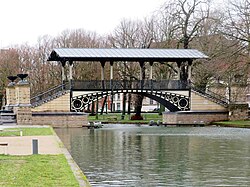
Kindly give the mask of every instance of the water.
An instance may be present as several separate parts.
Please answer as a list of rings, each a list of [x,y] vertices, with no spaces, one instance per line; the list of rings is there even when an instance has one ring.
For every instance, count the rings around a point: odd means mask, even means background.
[[[107,125],[103,128],[94,130],[82,129],[56,129],[57,133],[68,149],[76,162],[88,178],[92,186],[186,186],[250,186],[250,130],[246,129],[210,127],[191,127],[187,128],[177,127],[156,127],[129,125]]]

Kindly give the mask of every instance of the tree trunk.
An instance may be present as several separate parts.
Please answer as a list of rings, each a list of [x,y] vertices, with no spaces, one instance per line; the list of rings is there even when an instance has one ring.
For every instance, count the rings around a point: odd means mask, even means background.
[[[127,114],[130,115],[131,113],[131,94],[129,92],[128,97],[128,105]]]
[[[142,107],[143,97],[142,95],[137,95],[136,99],[135,108],[135,115],[137,116],[141,116],[141,111]]]
[[[126,99],[127,101],[126,93],[124,93],[123,96],[123,104],[122,115],[124,116],[126,112]]]

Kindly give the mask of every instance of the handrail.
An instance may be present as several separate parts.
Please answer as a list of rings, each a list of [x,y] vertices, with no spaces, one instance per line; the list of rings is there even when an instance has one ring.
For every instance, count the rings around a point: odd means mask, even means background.
[[[75,80],[73,81],[72,82],[72,89],[75,90],[126,90],[155,90],[182,90],[189,89],[186,84],[179,80],[104,80],[106,81],[98,80]]]
[[[65,90],[65,87],[68,85],[66,84],[61,84],[56,86],[52,88],[51,88],[48,90],[44,92],[40,93],[37,95],[31,98],[31,104],[42,101],[47,98],[50,97],[59,92]]]
[[[198,88],[194,86],[195,85],[191,82],[189,85],[191,89],[192,89],[197,92],[198,92],[212,99],[213,99],[222,104],[225,105],[229,104],[230,100],[225,97],[216,93],[212,92],[213,91],[207,90],[205,91]]]

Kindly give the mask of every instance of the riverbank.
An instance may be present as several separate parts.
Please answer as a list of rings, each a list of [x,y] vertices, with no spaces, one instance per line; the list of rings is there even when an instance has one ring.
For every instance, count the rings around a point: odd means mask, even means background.
[[[162,121],[162,116],[157,113],[142,113],[143,120],[131,120],[131,116],[134,114],[128,115],[127,114],[123,116],[121,113],[110,113],[108,114],[99,115],[97,116],[98,117],[89,115],[88,117],[88,121],[92,122],[97,121],[101,122],[104,124],[111,123],[128,124],[150,124],[148,123],[152,120],[156,122],[158,121]]]
[[[7,146],[0,146],[0,186],[76,186],[90,186],[89,182],[82,172],[76,164],[69,153],[51,127],[40,127],[32,126],[28,128],[20,127],[10,128],[2,127],[0,125],[0,142],[7,143]],[[38,139],[38,154],[32,155],[32,139]]]
[[[245,128],[250,128],[250,120],[238,120],[236,121],[229,121],[215,122],[211,124],[214,125],[215,125],[223,127],[230,127]]]
[[[95,117],[97,116],[88,116],[88,121],[93,122],[100,122],[103,124],[113,124],[111,123],[120,124],[149,124],[151,120],[152,121],[156,123],[158,122],[162,122],[162,116],[157,113],[143,113],[142,115],[144,119],[145,120],[132,120],[130,119],[132,115],[126,115],[122,117],[122,114],[118,113],[114,113],[112,114],[108,114],[98,115],[98,118]],[[250,120],[240,120],[236,121],[230,121],[214,122],[210,124],[206,125],[195,125],[198,126],[209,126],[214,125],[224,127],[229,127],[246,128],[250,128]],[[189,125],[180,125],[183,126],[191,126]],[[177,126],[175,125],[167,125],[170,126]]]

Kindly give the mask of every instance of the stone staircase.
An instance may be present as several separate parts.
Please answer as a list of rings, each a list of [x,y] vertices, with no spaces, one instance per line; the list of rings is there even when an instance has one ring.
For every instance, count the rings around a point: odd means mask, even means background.
[[[17,124],[16,117],[16,115],[12,112],[14,111],[2,110],[0,113],[0,125],[15,125]]]
[[[205,91],[198,89],[191,85],[191,91],[209,100],[222,106],[226,108],[228,107],[229,101],[227,98],[213,92],[209,91],[210,90]]]
[[[36,107],[40,106],[46,103],[62,96],[70,92],[70,91],[65,89],[65,85],[59,85],[55,87],[50,89],[47,91],[37,95],[37,96],[31,98],[31,104],[33,108]]]

